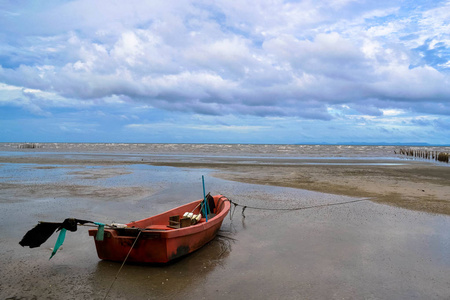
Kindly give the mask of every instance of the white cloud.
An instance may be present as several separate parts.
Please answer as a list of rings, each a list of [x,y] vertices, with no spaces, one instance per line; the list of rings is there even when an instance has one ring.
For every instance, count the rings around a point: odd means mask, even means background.
[[[382,111],[384,116],[394,116],[399,115],[405,113],[403,110],[397,109],[383,109]]]

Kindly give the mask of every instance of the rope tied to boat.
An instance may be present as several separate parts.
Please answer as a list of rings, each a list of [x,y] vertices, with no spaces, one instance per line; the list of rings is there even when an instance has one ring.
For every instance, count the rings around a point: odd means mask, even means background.
[[[119,274],[126,262],[137,241],[139,237],[143,230],[138,228],[138,233],[135,240],[134,241],[121,266],[116,274],[116,275],[108,290],[107,291],[106,296],[105,294],[104,300],[106,299],[110,291],[118,277]]]
[[[234,202],[229,199],[227,199],[230,203],[234,205],[234,206],[231,213],[230,214],[230,219],[231,221],[234,215],[234,211],[235,213],[236,208],[238,205],[238,204]]]
[[[360,199],[341,202],[322,204],[310,206],[297,207],[293,208],[267,208],[259,207],[244,205],[237,203],[228,198],[227,199],[230,203],[234,205],[234,206],[231,213],[230,214],[230,220],[232,219],[236,210],[237,206],[241,206],[242,210],[241,214],[244,219],[245,217],[245,213],[244,213],[247,208],[252,209],[258,210],[279,211],[294,211],[310,209],[317,208],[332,206],[342,205],[360,202],[369,200],[367,199]]]
[[[242,213],[241,214],[244,219],[245,217],[245,216],[244,212],[247,207],[248,206],[244,206],[242,210]]]

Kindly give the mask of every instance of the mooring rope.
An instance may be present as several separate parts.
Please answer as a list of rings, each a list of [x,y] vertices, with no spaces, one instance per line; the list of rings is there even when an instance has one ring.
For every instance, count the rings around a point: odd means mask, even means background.
[[[106,299],[110,291],[114,284],[117,279],[120,272],[128,258],[131,252],[139,237],[142,231],[143,230],[139,230],[138,234],[132,245],[123,262],[116,275],[107,292],[104,298],[104,300]]]
[[[233,209],[230,215],[230,219],[232,219],[237,206],[239,206],[243,207],[242,212],[242,217],[245,218],[245,216],[244,212],[247,208],[252,209],[260,210],[279,211],[293,211],[309,209],[324,207],[331,206],[341,205],[359,202],[363,201],[367,201],[367,199],[360,199],[342,202],[324,204],[309,206],[300,207],[292,208],[267,208],[251,206],[238,204],[230,199],[227,200],[231,202],[230,203],[234,205]]]
[[[230,215],[230,219],[232,219],[236,210],[237,205],[242,207],[242,217],[245,218],[245,214],[244,213],[247,208],[252,209],[258,210],[281,211],[293,211],[310,209],[324,207],[342,205],[360,202],[369,200],[367,199],[360,199],[348,201],[333,203],[322,204],[310,206],[306,206],[293,208],[266,208],[253,206],[243,205],[235,202],[230,199],[225,197],[221,197],[220,200],[224,199],[234,205],[234,206]],[[140,228],[138,234],[118,271],[105,296],[103,299],[105,300],[109,294],[109,293],[118,277],[119,274],[126,262],[139,237],[142,232]]]

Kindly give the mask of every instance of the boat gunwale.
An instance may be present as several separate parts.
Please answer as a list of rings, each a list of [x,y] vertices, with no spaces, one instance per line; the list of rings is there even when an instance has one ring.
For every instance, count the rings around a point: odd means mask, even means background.
[[[187,236],[199,233],[217,225],[217,223],[221,223],[229,211],[231,206],[228,198],[222,195],[216,195],[213,197],[218,197],[217,202],[221,201],[218,205],[223,206],[218,214],[206,222],[204,217],[200,223],[186,227],[180,228],[161,229],[143,228],[133,226],[137,223],[146,221],[150,219],[154,219],[166,215],[170,215],[170,213],[181,209],[184,207],[188,207],[200,203],[204,199],[196,200],[191,202],[147,218],[125,224],[130,227],[125,229],[135,232],[141,230],[142,234],[146,233],[150,234],[152,233],[159,234],[159,238],[174,238],[182,236]],[[105,228],[104,231],[109,233],[111,238],[120,239],[135,239],[136,235],[119,235],[118,231],[122,229],[109,228]],[[93,236],[98,229],[91,229],[92,234]],[[144,239],[153,239],[156,237],[144,237]]]

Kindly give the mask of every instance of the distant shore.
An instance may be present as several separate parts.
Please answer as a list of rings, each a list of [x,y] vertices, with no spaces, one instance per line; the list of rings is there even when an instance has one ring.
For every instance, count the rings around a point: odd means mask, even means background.
[[[450,167],[426,161],[404,160],[399,160],[394,163],[390,160],[385,161],[379,160],[350,159],[335,161],[320,160],[319,164],[315,159],[304,159],[280,160],[265,158],[261,161],[234,158],[218,159],[209,157],[207,163],[200,160],[191,161],[169,157],[146,157],[140,158],[135,155],[123,155],[117,156],[113,154],[84,157],[81,153],[72,159],[60,154],[52,155],[14,156],[0,156],[0,163],[25,163],[63,165],[77,164],[82,165],[103,165],[148,164],[158,166],[167,166],[187,168],[207,168],[215,170],[212,175],[222,179],[247,183],[295,188],[327,193],[358,197],[366,197],[373,201],[413,210],[450,215]]]

